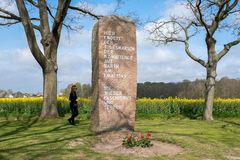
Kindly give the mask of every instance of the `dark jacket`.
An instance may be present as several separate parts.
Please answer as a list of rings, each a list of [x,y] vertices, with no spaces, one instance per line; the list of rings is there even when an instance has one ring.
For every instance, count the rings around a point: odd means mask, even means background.
[[[77,99],[77,95],[76,92],[71,92],[69,97],[70,103],[70,109],[72,114],[72,118],[74,122],[74,117],[75,117],[79,114],[78,109]]]
[[[70,103],[71,104],[77,103],[77,96],[76,92],[71,92],[69,97]]]

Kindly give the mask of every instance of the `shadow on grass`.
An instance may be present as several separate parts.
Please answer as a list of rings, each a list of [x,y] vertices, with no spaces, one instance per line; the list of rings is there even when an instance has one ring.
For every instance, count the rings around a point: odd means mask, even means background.
[[[85,135],[70,137],[71,138],[66,138],[57,140],[53,140],[44,142],[36,143],[28,145],[25,145],[17,147],[6,149],[0,149],[0,152],[4,152],[13,151],[19,153],[18,149],[19,150],[21,150],[25,148],[36,146],[42,145],[46,145],[60,142],[68,140],[68,141],[78,138],[84,138],[89,136],[93,136],[93,134],[83,134]],[[30,150],[28,149],[27,149],[28,151]]]
[[[9,126],[7,125],[11,122],[8,121],[4,121],[6,122],[0,122],[3,124],[0,125],[0,129],[6,126]]]
[[[71,125],[66,121],[65,123],[55,127],[47,131],[36,132],[22,135],[16,135],[19,133],[26,131],[30,128],[35,124],[38,122],[38,117],[31,122],[29,122],[23,126],[20,127],[13,131],[5,133],[6,134],[0,135],[0,142],[22,138],[33,136],[47,134],[52,132],[56,132],[59,133],[60,131],[64,131],[72,127],[77,127]],[[85,127],[87,130],[88,128],[88,126],[86,126],[90,123],[80,123],[79,119],[78,121],[77,119],[76,122],[79,126],[79,123],[83,129]],[[11,137],[12,138],[4,138],[6,137]],[[1,126],[0,129],[1,131]],[[13,137],[10,136],[15,136]],[[9,122],[8,123],[9,125]]]
[[[8,159],[4,156],[0,154],[0,159],[3,160],[10,160]]]
[[[71,155],[72,149],[64,148],[67,146],[63,146],[65,141],[70,142],[75,139],[80,138],[84,138],[90,136],[94,136],[91,134],[86,134],[79,136],[75,136],[67,138],[57,140],[53,140],[42,142],[31,144],[28,145],[28,144],[17,147],[10,148],[6,149],[0,149],[0,154],[1,152],[6,154],[6,156],[0,155],[0,159],[3,160],[9,160],[5,157],[7,157],[7,155],[23,153],[27,156],[27,159],[39,159],[37,158],[45,159],[45,156],[47,160],[48,159],[52,156],[57,156],[62,157],[60,156],[65,156],[66,152]],[[63,142],[63,144],[61,147],[57,146],[56,147],[54,146],[56,143],[60,143]]]
[[[29,119],[25,121],[18,121],[8,122],[10,121],[0,123],[0,128],[8,126],[9,128],[4,129],[10,129],[13,131],[6,130],[0,137],[0,143],[2,143],[0,146],[0,160],[6,160],[12,156],[14,160],[19,154],[23,158],[30,158],[30,159],[46,157],[47,154],[56,156],[60,155],[64,155],[65,152],[69,152],[70,155],[72,149],[68,149],[66,145],[70,142],[76,139],[81,138],[91,137],[95,135],[88,131],[89,123],[84,122],[86,121],[77,120],[77,126],[73,126],[68,124],[67,120],[61,120],[51,121],[38,121],[38,118],[34,119]],[[78,129],[80,130],[78,133]],[[13,146],[10,145],[13,144]]]
[[[31,121],[27,123],[22,125],[21,127],[17,128],[13,131],[8,132],[1,135],[0,134],[0,138],[7,136],[15,135],[16,134],[27,130],[38,121],[38,118],[36,118],[32,121],[28,120]],[[0,129],[5,126],[2,126],[4,125],[0,126]],[[9,121],[5,122],[8,124],[9,124]]]
[[[236,123],[238,122],[224,120],[223,122],[234,125],[239,126],[240,126],[240,123]]]
[[[20,133],[18,132],[14,132],[16,131],[9,132],[1,136],[0,137],[1,141],[0,139],[0,142],[4,142],[5,141],[17,139],[31,136],[39,135],[48,133],[56,131],[60,131],[59,128],[61,128],[61,127],[66,125],[63,125],[56,127],[51,130],[47,131],[39,132],[36,133],[36,132],[29,134],[25,134],[21,136],[17,135],[14,134]],[[14,135],[14,137],[5,139],[3,138],[5,137],[12,136]],[[25,132],[27,130],[26,128]],[[2,137],[3,139],[1,139]]]

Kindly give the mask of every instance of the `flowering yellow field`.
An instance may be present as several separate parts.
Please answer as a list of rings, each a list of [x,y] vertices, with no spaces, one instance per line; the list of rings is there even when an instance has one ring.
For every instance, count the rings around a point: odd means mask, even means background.
[[[176,102],[193,103],[200,103],[205,101],[202,99],[195,99],[179,98],[175,98],[169,97],[171,98],[156,98],[152,99],[148,98],[143,98],[137,99],[137,102],[140,103],[147,103],[145,102],[158,103]],[[32,98],[0,98],[0,103],[7,102],[40,102],[44,99],[41,97],[34,97]],[[222,102],[227,103],[240,103],[240,98],[228,99],[217,98],[213,101],[216,102],[220,103]],[[64,101],[68,102],[68,98],[66,97],[58,97],[57,99],[60,101]],[[79,101],[86,102],[90,102],[90,98],[79,98]]]
[[[175,98],[167,98],[161,99],[157,98],[153,99],[147,98],[142,98],[137,100],[137,113],[150,114],[160,114],[172,116],[181,114],[182,115],[194,118],[201,116],[203,111],[204,105],[204,99],[197,99]],[[0,115],[6,115],[12,113],[18,114],[22,114],[39,115],[41,111],[42,101],[44,99],[40,98],[0,98]],[[218,116],[240,116],[240,99],[224,99],[218,98],[214,100],[214,114]],[[68,98],[62,97],[58,97],[58,109],[59,113],[63,115],[69,112],[69,103]],[[80,105],[79,108],[81,113],[90,113],[91,107],[91,102],[90,98],[79,98],[78,100]]]

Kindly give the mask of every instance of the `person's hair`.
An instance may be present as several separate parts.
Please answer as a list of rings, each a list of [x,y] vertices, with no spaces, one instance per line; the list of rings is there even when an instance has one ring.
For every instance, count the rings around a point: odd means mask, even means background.
[[[71,94],[74,90],[75,87],[76,89],[76,85],[72,85],[71,88]]]

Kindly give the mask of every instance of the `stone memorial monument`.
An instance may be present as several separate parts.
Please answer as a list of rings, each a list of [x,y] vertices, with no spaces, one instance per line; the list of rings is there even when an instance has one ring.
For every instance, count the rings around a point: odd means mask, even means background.
[[[136,102],[137,78],[136,39],[136,31],[135,24],[126,17],[111,16],[107,16],[100,19],[95,25],[93,29],[92,42],[92,84],[93,90],[92,103],[91,130],[98,133],[117,130],[125,128],[125,129],[134,130]]]

